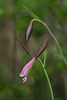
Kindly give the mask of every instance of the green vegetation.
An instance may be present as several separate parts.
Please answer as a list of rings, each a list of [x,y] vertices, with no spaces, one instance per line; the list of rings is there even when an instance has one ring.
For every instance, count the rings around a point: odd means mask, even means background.
[[[51,94],[48,83],[50,84],[50,82],[52,87],[54,98],[56,100],[67,100],[67,65],[64,63],[67,63],[67,0],[0,0],[0,24],[1,22],[0,29],[0,100],[52,100],[51,98]],[[34,55],[38,48],[41,41],[43,37],[46,33],[49,34],[50,41],[47,49],[39,58],[43,63],[44,61],[45,68],[44,72],[39,62],[37,60],[34,64],[28,76],[27,82],[23,84],[21,80],[23,79],[19,77],[19,74],[24,66],[28,63],[31,59],[25,52],[21,46],[20,47],[16,40],[16,36],[18,36],[18,37],[24,46],[29,52],[32,55]],[[35,21],[34,25],[33,26],[33,30],[30,38],[28,44],[25,44],[25,36],[26,30],[32,18],[31,13],[33,16],[33,17],[46,23],[46,24],[49,28],[57,40],[61,48],[61,49],[56,45],[56,41],[52,38],[47,29],[41,24]],[[24,6],[30,9],[32,12],[29,13],[23,6]],[[47,59],[43,59],[43,55],[46,54],[44,58],[46,58]],[[46,75],[45,77],[44,73],[45,71]],[[46,77],[47,75],[47,79]],[[48,78],[49,75],[49,79]]]

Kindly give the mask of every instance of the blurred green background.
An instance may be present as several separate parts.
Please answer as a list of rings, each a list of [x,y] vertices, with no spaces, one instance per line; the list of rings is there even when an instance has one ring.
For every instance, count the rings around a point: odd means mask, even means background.
[[[19,77],[19,74],[26,63],[30,61],[31,59],[26,53],[20,45],[18,44],[15,36],[17,35],[20,40],[32,56],[34,56],[35,53],[43,37],[46,33],[48,33],[47,29],[45,28],[40,24],[35,22],[34,24],[33,31],[32,33],[29,41],[28,44],[25,44],[25,36],[26,30],[32,18],[28,12],[21,6],[25,5],[27,7],[37,15],[42,20],[46,23],[58,41],[66,58],[67,58],[67,0],[0,0],[0,100],[51,100],[51,96],[50,91],[47,80],[45,76],[42,68],[38,61],[36,61],[32,68],[32,69],[29,74],[26,83],[23,84],[22,82],[22,78]],[[53,90],[55,100],[67,100],[67,67],[64,63],[57,46],[53,39],[51,37],[51,40],[47,49],[47,55],[46,68],[48,75],[50,79]],[[43,62],[43,53],[40,57],[40,58]]]

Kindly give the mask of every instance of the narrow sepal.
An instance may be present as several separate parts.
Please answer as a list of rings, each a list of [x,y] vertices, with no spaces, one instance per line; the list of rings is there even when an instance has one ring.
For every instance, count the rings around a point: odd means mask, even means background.
[[[48,45],[49,40],[47,40],[47,42],[45,46],[37,56],[36,59],[44,52]]]
[[[41,42],[41,43],[35,55],[35,58],[38,53],[44,41],[44,39],[45,39],[47,35],[45,35]]]
[[[18,42],[26,52],[31,58],[32,58],[32,57],[22,44],[17,37],[16,38]]]

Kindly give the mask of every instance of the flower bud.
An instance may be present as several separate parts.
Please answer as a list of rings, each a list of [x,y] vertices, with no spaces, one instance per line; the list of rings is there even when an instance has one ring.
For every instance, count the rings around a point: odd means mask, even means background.
[[[26,34],[26,43],[27,43],[32,32],[34,20],[31,20],[31,21],[27,29]]]

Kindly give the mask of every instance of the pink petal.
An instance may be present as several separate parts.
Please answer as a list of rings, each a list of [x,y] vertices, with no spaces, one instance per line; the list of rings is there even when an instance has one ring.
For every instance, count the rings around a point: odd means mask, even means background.
[[[33,58],[30,62],[26,64],[24,68],[23,68],[21,73],[19,74],[21,78],[22,77],[27,76],[27,75],[31,69],[33,64],[35,61],[35,57],[33,57]]]
[[[27,76],[25,76],[22,80],[23,83],[27,80]]]

